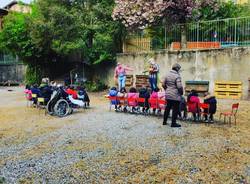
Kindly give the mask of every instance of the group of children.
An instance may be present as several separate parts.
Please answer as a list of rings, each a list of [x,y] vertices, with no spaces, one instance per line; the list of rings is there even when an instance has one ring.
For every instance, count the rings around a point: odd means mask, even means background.
[[[201,102],[200,97],[199,99],[198,94],[195,90],[191,90],[190,94],[188,95],[187,100],[188,112],[190,112],[194,115],[193,116],[194,121],[196,121],[200,119],[200,114],[201,110],[199,106],[199,105]],[[204,102],[202,102],[209,105],[209,107],[208,109],[204,109],[204,113],[205,121],[213,123],[214,120],[213,117],[216,112],[217,108],[217,101],[215,97],[215,96],[210,95],[210,93],[208,92],[205,93]],[[209,118],[208,116],[209,114]]]
[[[33,101],[34,104],[37,104],[37,100],[39,97],[44,98],[44,100],[45,106],[49,101],[53,93],[58,87],[58,86],[51,84],[46,80],[42,80],[42,82],[40,86],[39,86],[36,84],[29,86],[31,85],[26,85],[25,89],[24,93],[25,92],[27,100]],[[79,87],[75,88],[74,86],[70,86],[66,87],[63,87],[65,94],[65,96],[72,96],[72,99],[77,100],[83,101],[85,105],[85,107],[88,107],[90,104],[90,100],[87,92],[84,87]],[[34,97],[34,93],[35,95],[37,97]]]
[[[128,93],[124,87],[119,92],[116,87],[112,87],[109,92],[109,97],[118,97],[118,99],[122,99],[126,98],[129,99],[133,99],[144,98],[146,102],[139,102],[128,100],[126,106],[124,100],[111,100],[111,104],[115,106],[116,111],[120,110],[121,111],[127,112],[127,106],[133,107],[131,109],[132,113],[140,110],[144,113],[149,113],[150,106],[152,109],[152,113],[156,115],[156,112],[160,114],[161,113],[161,109],[165,109],[165,105],[161,104],[157,106],[152,103],[158,103],[151,99],[158,99],[165,100],[165,91],[161,91],[157,88],[150,92],[146,87],[143,87],[137,91],[137,89],[133,87],[130,88]],[[187,114],[192,112],[193,121],[197,121],[201,118],[200,115],[201,110],[199,106],[201,102],[197,92],[193,89],[188,96],[187,97],[187,101],[184,96],[182,96],[179,107],[179,111],[178,115],[179,119],[183,120],[187,120]],[[204,103],[209,105],[209,109],[204,109],[204,117],[206,122],[213,122],[213,116],[216,112],[217,106],[217,102],[216,98],[208,93],[206,93],[204,99]]]
[[[149,99],[165,99],[165,93],[160,91],[158,88],[156,88],[151,92],[145,87],[143,87],[138,90],[136,88],[132,87],[128,90],[130,91],[128,93],[125,88],[122,88],[119,92],[116,87],[112,87],[109,92],[109,96],[112,97],[119,97],[120,99],[124,98],[131,99],[139,99],[137,98],[145,99],[145,101],[143,102],[138,102],[135,100],[129,100],[127,105],[131,107],[132,107],[131,110],[133,112],[137,112],[141,109],[142,113],[147,114],[149,113],[150,106],[151,106],[153,102],[149,102]],[[112,105],[115,105],[115,109],[118,110],[128,111],[126,106],[123,106],[123,110],[121,104],[124,104],[123,100],[111,100]],[[157,113],[156,112],[160,113],[161,109],[162,108],[153,108],[153,114]],[[155,107],[157,106],[155,105],[154,105]]]

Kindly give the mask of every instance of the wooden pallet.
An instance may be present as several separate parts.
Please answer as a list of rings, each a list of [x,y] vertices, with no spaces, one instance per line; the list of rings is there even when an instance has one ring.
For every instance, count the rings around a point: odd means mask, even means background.
[[[221,82],[215,82],[215,91],[225,91],[238,92],[242,92],[242,82],[230,81],[232,82],[228,81],[224,82],[223,81]]]
[[[217,98],[224,99],[241,99],[242,95],[242,93],[236,92],[232,92],[228,91],[230,92],[226,91],[217,91],[216,93],[215,91],[215,95]]]
[[[126,75],[126,87],[129,88],[133,86],[133,84],[134,80],[133,75]]]
[[[215,84],[215,95],[217,98],[228,99],[241,99],[242,97],[242,82],[236,81],[216,81]]]
[[[136,88],[142,88],[143,86],[148,87],[150,87],[149,82],[148,75],[136,75]]]

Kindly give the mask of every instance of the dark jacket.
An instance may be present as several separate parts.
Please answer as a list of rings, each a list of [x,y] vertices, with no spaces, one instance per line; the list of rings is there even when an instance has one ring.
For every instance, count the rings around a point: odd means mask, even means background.
[[[216,96],[208,96],[204,98],[204,103],[209,104],[210,105],[209,112],[211,114],[215,114],[217,109],[217,101],[215,97]]]
[[[139,106],[144,106],[145,105],[145,107],[149,107],[148,99],[150,98],[150,94],[148,90],[145,88],[141,88],[139,91],[139,98],[144,98],[145,100],[145,104],[142,103],[138,103]]]
[[[36,94],[38,96],[36,97],[41,97],[42,96],[41,93],[40,89],[36,87],[32,87],[31,90],[32,94]]]
[[[187,104],[185,99],[182,95],[179,107],[180,112],[181,111],[187,111]]]
[[[44,85],[44,86],[40,88],[41,94],[42,96],[45,100],[47,103],[49,101],[53,92],[49,86],[48,85]]]
[[[175,70],[171,70],[167,75],[164,80],[163,86],[166,91],[166,99],[169,100],[181,101],[181,97],[183,94],[183,88],[180,74],[176,71]]]
[[[84,96],[83,101],[86,102],[90,102],[89,96],[88,95],[85,89],[81,88],[82,89],[79,89],[78,95],[83,96]]]

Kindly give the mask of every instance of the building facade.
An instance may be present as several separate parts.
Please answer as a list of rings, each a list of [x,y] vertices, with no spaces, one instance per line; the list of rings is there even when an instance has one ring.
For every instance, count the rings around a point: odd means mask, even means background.
[[[7,10],[11,12],[27,13],[31,13],[31,7],[29,5],[22,3],[21,3],[17,1],[13,1],[11,2],[4,7],[3,9]]]

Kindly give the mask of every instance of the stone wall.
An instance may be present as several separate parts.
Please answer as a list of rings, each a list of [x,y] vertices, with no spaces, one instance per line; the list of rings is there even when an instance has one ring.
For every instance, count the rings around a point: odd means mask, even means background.
[[[18,65],[12,64],[8,65],[0,65],[0,83],[3,82],[9,81],[18,82],[20,83],[24,81],[25,80],[25,76],[26,66],[22,64],[16,64]]]
[[[210,81],[210,92],[214,92],[214,85],[215,81],[239,81],[243,82],[243,98],[248,98],[248,90],[249,88],[248,79],[250,76],[250,48],[229,48],[227,49],[216,49],[212,50],[192,51],[180,51],[182,52],[165,51],[145,53],[131,54],[123,54],[117,55],[117,62],[122,63],[134,68],[134,71],[130,74],[141,74],[147,67],[147,60],[152,57],[156,60],[160,67],[160,78],[163,78],[170,69],[172,64],[176,62],[180,63],[183,71],[181,73],[183,82],[190,80],[205,80]],[[110,86],[114,85],[113,77],[114,65],[107,70],[102,74],[102,78],[108,82]]]

